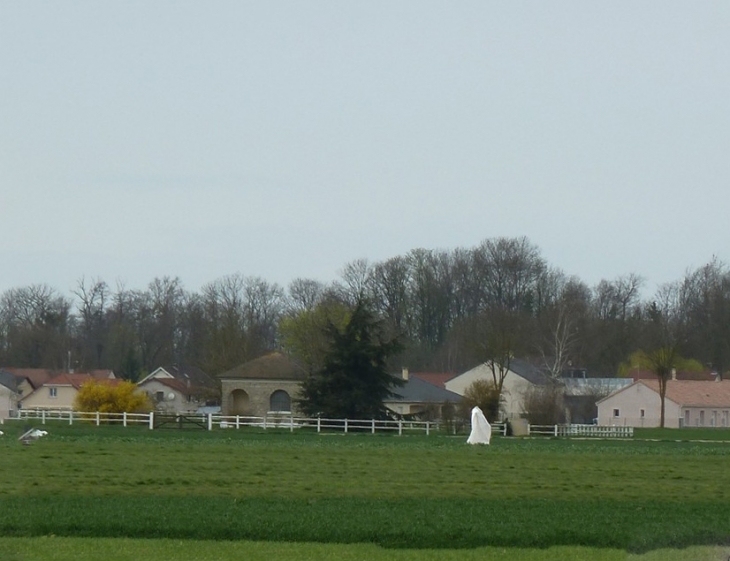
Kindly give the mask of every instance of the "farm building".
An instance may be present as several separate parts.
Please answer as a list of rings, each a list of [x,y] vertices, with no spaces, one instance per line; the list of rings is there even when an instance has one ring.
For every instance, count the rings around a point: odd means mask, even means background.
[[[672,380],[667,381],[665,401],[665,427],[671,428],[690,427],[730,427],[730,380],[718,381]],[[659,393],[659,381],[655,380],[640,380],[598,401],[598,423],[602,425],[621,425],[639,427],[660,427],[660,415],[661,401]]]
[[[306,372],[300,365],[281,352],[272,352],[219,375],[222,395],[222,411],[224,415],[244,415],[260,417],[267,415],[279,414],[283,415],[298,414],[296,403],[302,383],[306,377]]]

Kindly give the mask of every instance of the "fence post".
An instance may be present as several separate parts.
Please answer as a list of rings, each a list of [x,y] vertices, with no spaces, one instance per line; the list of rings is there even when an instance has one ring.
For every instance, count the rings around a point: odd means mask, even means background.
[[[399,419],[398,422],[398,433],[400,437],[402,434],[402,419]]]
[[[267,428],[267,417],[268,416],[264,415],[263,420],[263,427],[265,431]]]
[[[98,411],[96,411],[96,426],[99,426],[100,424],[100,412]]]
[[[429,436],[430,432],[430,422],[428,421],[426,421],[426,435]]]
[[[152,430],[154,429],[154,412],[152,411],[150,411],[149,416],[149,429]]]
[[[208,431],[212,431],[213,426],[212,419],[212,413],[208,413],[207,416],[207,429]]]
[[[558,425],[554,425],[554,436],[557,437],[558,435]]]
[[[293,420],[293,415],[291,415],[290,418],[290,432],[293,432],[294,425]]]
[[[237,414],[236,417],[236,429],[239,429],[240,427],[240,415]]]
[[[317,420],[317,433],[320,433],[321,431],[321,419],[318,415]]]
[[[344,426],[344,431],[346,435],[348,431],[348,421],[349,420],[345,419]]]
[[[123,412],[123,427],[127,427],[127,411]]]
[[[375,419],[372,419],[371,422],[371,433],[374,434],[375,434]]]
[[[73,423],[73,411],[70,411],[69,414],[69,425],[72,425]]]
[[[42,424],[45,425],[46,423],[46,413],[45,409],[43,410],[42,411]]]

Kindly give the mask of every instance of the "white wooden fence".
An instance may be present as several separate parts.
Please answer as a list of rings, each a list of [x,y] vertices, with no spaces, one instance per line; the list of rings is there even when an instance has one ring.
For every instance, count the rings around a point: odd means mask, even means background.
[[[220,429],[239,429],[245,427],[253,427],[265,429],[287,429],[293,432],[296,429],[316,429],[317,433],[325,431],[347,432],[392,432],[401,435],[405,432],[420,432],[428,435],[433,431],[441,431],[442,423],[427,421],[392,420],[363,420],[295,417],[290,415],[274,414],[261,417],[236,415],[228,416],[213,414],[191,414],[133,413],[80,412],[68,410],[35,410],[23,409],[15,412],[14,420],[38,420],[44,425],[50,421],[66,422],[70,425],[80,422],[92,423],[98,426],[102,424],[117,424],[126,427],[132,425],[143,425],[152,430],[156,428],[155,417],[177,418],[182,426],[183,419],[187,424],[194,423],[209,430]],[[633,437],[633,427],[619,426],[574,425],[528,425],[528,434],[558,437],[595,437],[604,438],[617,437],[628,438]],[[507,436],[507,423],[492,423],[492,434]]]

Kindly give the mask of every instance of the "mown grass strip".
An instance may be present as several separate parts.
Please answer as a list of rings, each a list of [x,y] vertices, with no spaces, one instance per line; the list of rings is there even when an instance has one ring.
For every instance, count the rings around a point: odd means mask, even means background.
[[[4,561],[90,561],[137,561],[144,559],[159,561],[237,561],[243,559],[247,561],[361,561],[365,558],[369,561],[481,561],[485,559],[494,561],[724,561],[730,553],[730,549],[717,547],[695,547],[684,549],[664,549],[641,554],[628,554],[622,550],[590,548],[578,546],[556,547],[545,549],[501,548],[490,547],[467,550],[400,550],[384,549],[372,544],[335,544],[227,541],[150,539],[103,539],[49,537],[33,538],[0,538],[0,558]]]
[[[236,540],[333,543],[370,543],[389,548],[449,549],[491,546],[501,547],[544,548],[563,545],[576,545],[641,552],[659,548],[730,544],[730,524],[725,503],[689,502],[680,505],[657,502],[605,501],[566,502],[539,500],[449,500],[420,499],[402,500],[334,499],[313,500],[257,499],[236,500],[219,497],[64,497],[11,497],[0,500],[0,536],[31,536],[104,537]]]

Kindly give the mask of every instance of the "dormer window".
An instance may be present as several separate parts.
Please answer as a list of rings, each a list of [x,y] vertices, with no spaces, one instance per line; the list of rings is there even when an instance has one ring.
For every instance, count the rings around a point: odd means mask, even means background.
[[[52,398],[56,398],[57,396],[57,388],[55,387],[50,387],[49,390],[49,397]]]

